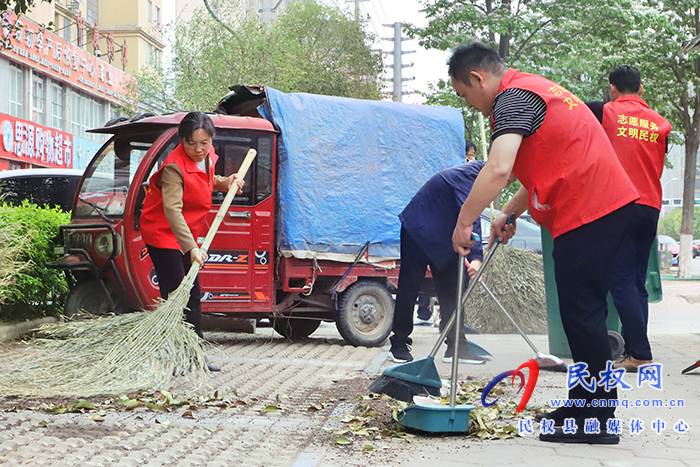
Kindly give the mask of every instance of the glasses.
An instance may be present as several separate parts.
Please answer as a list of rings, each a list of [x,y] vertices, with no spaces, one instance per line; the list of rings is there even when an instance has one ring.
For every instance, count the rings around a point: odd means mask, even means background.
[[[188,141],[184,140],[182,144],[186,146],[189,148],[197,149],[201,148],[205,149],[209,147],[210,146],[212,142],[211,140],[207,140],[200,142]]]

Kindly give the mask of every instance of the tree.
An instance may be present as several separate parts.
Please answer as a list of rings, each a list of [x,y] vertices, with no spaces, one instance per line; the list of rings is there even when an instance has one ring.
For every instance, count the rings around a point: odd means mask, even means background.
[[[372,37],[367,31],[364,24],[354,21],[348,14],[337,7],[310,0],[300,0],[291,4],[269,27],[262,27],[254,17],[246,18],[244,9],[238,1],[219,0],[216,20],[204,9],[197,12],[190,22],[176,24],[172,66],[168,69],[144,69],[137,75],[138,87],[138,100],[156,100],[167,110],[212,109],[232,84],[263,84],[285,92],[301,92],[379,100],[381,87],[379,76],[382,68],[380,54],[371,50]]]
[[[35,6],[36,2],[35,0],[0,0],[0,11],[11,9],[18,15],[24,14],[33,7]],[[51,3],[51,0],[39,0],[42,2]]]
[[[609,51],[602,63],[602,69],[608,69],[617,64],[626,63],[637,66],[642,71],[645,101],[671,122],[675,131],[682,135],[685,146],[685,162],[683,184],[683,207],[680,231],[679,277],[692,277],[692,250],[694,207],[698,150],[700,146],[700,51],[689,52],[686,56],[679,54],[684,42],[700,34],[700,7],[696,1],[659,2],[655,0],[640,0],[633,12],[629,13],[631,24],[626,34],[609,39]]]
[[[676,131],[682,134],[686,149],[679,277],[689,277],[692,271],[690,263],[697,156],[700,143],[700,52],[695,51],[683,56],[678,53],[684,42],[700,34],[700,8],[695,0],[660,2],[656,0],[623,0],[612,2],[558,0],[554,2],[539,0],[515,3],[510,0],[437,0],[424,3],[429,22],[425,28],[408,28],[409,36],[418,37],[422,46],[444,50],[468,39],[477,39],[495,46],[508,65],[525,71],[539,74],[561,84],[585,100],[609,100],[607,74],[613,66],[624,63],[637,66],[642,72],[647,102],[670,121]]]

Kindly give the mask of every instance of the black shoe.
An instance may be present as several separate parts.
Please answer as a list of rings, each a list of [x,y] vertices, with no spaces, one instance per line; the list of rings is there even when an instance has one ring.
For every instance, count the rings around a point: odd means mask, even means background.
[[[540,441],[576,444],[619,444],[620,440],[619,435],[611,434],[607,433],[605,426],[601,427],[600,433],[590,433],[590,434],[583,432],[583,425],[579,425],[577,431],[572,434],[564,432],[562,427],[554,427],[554,433],[540,434],[539,437]]]
[[[207,369],[211,372],[218,372],[222,369],[214,365],[207,361],[206,363]]]
[[[460,342],[459,351],[459,363],[472,364],[483,364],[487,361],[484,358],[468,350],[467,343],[465,342]],[[443,362],[448,363],[452,363],[453,360],[454,350],[449,344],[443,358]]]
[[[581,409],[577,407],[559,407],[553,411],[546,413],[541,413],[536,415],[535,418],[536,421],[541,423],[543,419],[554,420],[554,426],[557,427],[563,426],[565,418],[576,418],[581,414]]]
[[[413,361],[413,358],[410,352],[411,349],[409,345],[404,343],[393,343],[391,347],[390,353],[393,361],[397,363],[405,363]]]

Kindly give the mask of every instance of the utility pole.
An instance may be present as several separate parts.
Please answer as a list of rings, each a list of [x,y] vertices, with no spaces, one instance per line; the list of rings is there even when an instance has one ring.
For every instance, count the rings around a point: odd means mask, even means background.
[[[346,0],[346,3],[350,2],[354,2],[355,6],[355,21],[359,22],[360,18],[360,2],[363,1],[370,1],[368,0]]]
[[[280,5],[284,2],[286,7],[287,2],[283,0],[251,0],[251,2],[258,11],[260,15],[260,20],[263,25],[269,25],[272,21],[274,19],[274,15]]]
[[[401,103],[403,94],[408,94],[408,92],[403,93],[403,82],[415,79],[416,78],[402,78],[402,69],[405,68],[412,67],[414,63],[403,64],[402,59],[403,55],[413,53],[415,53],[415,50],[403,52],[401,42],[410,39],[406,37],[402,37],[402,22],[396,22],[392,24],[383,24],[387,27],[393,27],[394,31],[394,36],[390,38],[382,38],[385,40],[393,40],[394,44],[393,51],[393,90],[392,88],[393,101]],[[390,52],[384,52],[388,54]]]

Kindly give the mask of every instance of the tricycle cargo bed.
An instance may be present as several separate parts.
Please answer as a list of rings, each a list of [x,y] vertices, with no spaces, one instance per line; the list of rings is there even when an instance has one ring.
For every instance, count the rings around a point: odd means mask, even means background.
[[[376,262],[399,258],[400,226],[398,215],[424,183],[439,170],[464,162],[464,122],[460,112],[452,108],[404,104],[384,101],[373,101],[306,94],[285,94],[270,88],[265,88],[267,100],[257,110],[279,129],[278,154],[279,177],[278,181],[277,246],[282,255],[305,259],[323,259],[351,262],[365,243],[369,241],[369,262]]]

